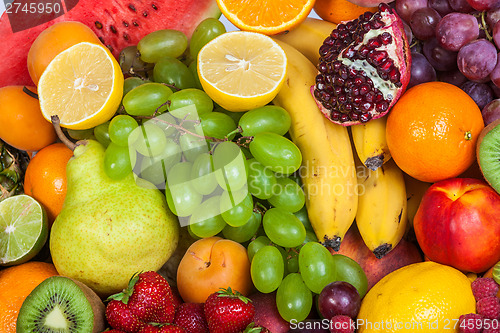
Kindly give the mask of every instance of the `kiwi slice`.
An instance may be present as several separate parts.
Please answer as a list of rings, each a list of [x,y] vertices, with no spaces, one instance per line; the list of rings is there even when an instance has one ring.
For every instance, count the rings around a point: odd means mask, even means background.
[[[483,129],[478,139],[477,148],[477,157],[480,168],[486,181],[500,194],[500,119],[491,123]]]
[[[20,309],[16,325],[16,333],[93,333],[102,332],[105,328],[105,306],[97,294],[83,283],[63,276],[53,276],[45,280],[40,284],[27,296]]]

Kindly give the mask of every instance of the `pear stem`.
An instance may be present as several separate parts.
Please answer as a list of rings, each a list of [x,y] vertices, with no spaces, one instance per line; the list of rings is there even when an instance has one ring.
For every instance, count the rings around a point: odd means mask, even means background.
[[[74,151],[77,145],[67,138],[63,132],[62,131],[60,124],[60,120],[58,116],[56,115],[52,115],[51,117],[51,121],[58,137],[70,150]]]

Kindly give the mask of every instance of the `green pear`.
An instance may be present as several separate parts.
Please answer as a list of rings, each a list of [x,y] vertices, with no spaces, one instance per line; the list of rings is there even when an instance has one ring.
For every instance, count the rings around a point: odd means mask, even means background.
[[[176,249],[179,236],[179,226],[177,218],[169,211],[164,195],[154,187],[138,186],[132,173],[122,180],[112,180],[106,174],[104,168],[104,158],[105,150],[101,144],[93,140],[86,140],[75,148],[74,155],[67,164],[67,192],[62,211],[57,217],[52,227],[50,237],[50,250],[53,262],[59,274],[81,281],[91,288],[103,298],[124,289],[133,274],[142,271],[158,271]]]

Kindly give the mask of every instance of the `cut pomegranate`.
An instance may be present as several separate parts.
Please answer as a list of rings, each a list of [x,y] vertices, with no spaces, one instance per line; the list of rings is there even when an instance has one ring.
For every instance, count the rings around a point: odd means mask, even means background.
[[[311,89],[316,102],[323,114],[333,122],[344,126],[348,126],[366,122],[383,116],[388,112],[405,90],[409,82],[411,74],[410,68],[411,64],[410,48],[404,30],[403,22],[387,4],[379,4],[379,11],[375,13],[367,12],[357,19],[339,24],[325,40],[319,51],[320,59],[318,67],[319,73],[316,78],[316,84]]]

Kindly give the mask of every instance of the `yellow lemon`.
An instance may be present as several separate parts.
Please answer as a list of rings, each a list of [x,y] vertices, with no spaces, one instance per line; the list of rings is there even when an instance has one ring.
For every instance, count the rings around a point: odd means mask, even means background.
[[[116,112],[120,104],[123,92],[123,86],[124,78],[118,63],[106,47],[97,44],[81,42],[59,53],[49,64],[40,78],[38,85],[38,93],[42,115],[51,122],[51,116],[58,115],[62,127],[79,130],[92,128],[110,119]]]
[[[389,274],[379,281],[366,295],[362,301],[361,308],[357,318],[358,333],[385,332],[383,333],[398,332],[425,333],[459,332],[459,315],[475,312],[476,304],[471,288],[471,282],[466,275],[452,267],[428,261],[406,266]]]
[[[245,111],[265,105],[275,97],[284,82],[287,65],[287,58],[281,47],[269,37],[260,33],[241,31],[234,31],[220,35],[205,45],[199,52],[197,62],[198,73],[203,89],[217,104],[230,111]]]

